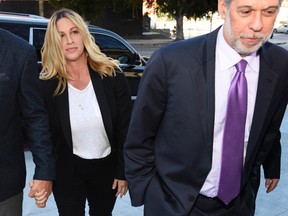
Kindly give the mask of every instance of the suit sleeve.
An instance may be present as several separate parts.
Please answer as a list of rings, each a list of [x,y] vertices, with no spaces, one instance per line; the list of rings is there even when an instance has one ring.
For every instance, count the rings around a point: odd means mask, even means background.
[[[288,84],[286,80],[285,88],[281,92],[281,97],[279,105],[275,112],[275,113],[265,135],[258,154],[258,159],[255,160],[258,162],[262,162],[263,167],[264,171],[264,175],[266,179],[280,179],[281,163],[281,135],[280,128],[282,121],[287,106],[287,102],[288,96],[287,97],[288,88]],[[268,148],[270,149],[265,149]]]
[[[129,90],[129,86],[127,80],[123,72],[117,72],[116,75],[115,85],[114,89],[115,89],[117,112],[116,144],[116,156],[116,167],[115,178],[125,180],[124,167],[123,148],[126,137],[131,115],[132,104],[131,99],[131,95]]]
[[[166,104],[166,72],[165,67],[160,50],[158,50],[150,58],[140,82],[137,98],[134,105],[126,142],[124,146],[125,171],[128,182],[131,201],[133,206],[139,206],[143,204],[147,186],[154,175],[156,171],[154,164],[154,156],[155,140],[157,139],[157,135]]]
[[[21,108],[22,121],[23,125],[23,130],[29,149],[32,153],[34,162],[36,167],[35,168],[34,179],[43,180],[51,180],[55,179],[54,160],[52,152],[52,144],[49,129],[49,125],[48,114],[45,108],[44,101],[44,95],[42,94],[42,90],[40,86],[41,81],[39,79],[39,75],[37,66],[36,53],[34,47],[29,46],[25,54],[26,54],[24,63],[23,68],[20,86],[19,101]]]
[[[280,133],[279,131],[279,135],[276,140],[272,146],[270,151],[269,151],[268,155],[264,161],[263,164],[264,173],[265,179],[280,179],[281,161],[281,150],[280,137]]]

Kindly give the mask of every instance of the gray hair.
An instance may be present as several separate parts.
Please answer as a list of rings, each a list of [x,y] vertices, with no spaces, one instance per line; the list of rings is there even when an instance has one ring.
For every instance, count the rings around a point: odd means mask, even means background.
[[[225,0],[225,4],[227,8],[229,8],[232,1],[233,0]],[[281,5],[283,1],[284,0],[279,0],[279,5]]]

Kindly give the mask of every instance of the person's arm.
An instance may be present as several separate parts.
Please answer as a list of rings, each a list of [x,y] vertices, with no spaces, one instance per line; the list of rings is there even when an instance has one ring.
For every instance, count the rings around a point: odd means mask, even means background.
[[[280,139],[281,135],[279,130],[279,134],[276,139],[271,149],[270,150],[268,155],[263,163],[264,174],[266,181],[265,179],[265,184],[266,192],[268,193],[272,191],[276,188],[278,184],[280,179],[281,159],[281,148]]]
[[[163,60],[161,52],[156,51],[149,60],[141,79],[136,100],[134,104],[130,124],[126,141],[124,147],[125,171],[126,177],[128,181],[128,185],[132,206],[141,206],[144,202],[145,192],[148,185],[156,172],[154,162],[155,157],[154,154],[154,148],[155,138],[158,132],[166,105],[166,75],[165,64]]]
[[[270,122],[256,158],[256,162],[254,165],[260,169],[261,164],[262,164],[264,172],[266,193],[268,193],[272,191],[276,188],[278,184],[280,179],[281,163],[281,135],[280,128],[282,121],[287,105],[287,97],[286,93],[288,88],[288,83],[286,82],[285,88],[281,92],[281,98],[277,109]]]
[[[281,134],[279,130],[275,138],[270,150],[269,151],[264,161],[263,160],[263,165],[264,175],[266,179],[279,179],[280,177],[281,159],[281,144],[280,142]]]
[[[131,96],[128,83],[124,73],[120,72],[117,72],[114,82],[114,90],[116,98],[117,116],[117,123],[115,134],[116,132],[116,165],[115,178],[111,189],[117,189],[116,195],[121,197],[127,193],[128,188],[128,184],[125,177],[124,168],[123,148],[125,140],[126,140],[127,132],[130,120],[131,114],[132,105]]]
[[[116,100],[117,118],[116,126],[114,131],[116,136],[115,140],[116,144],[116,165],[115,178],[125,180],[124,165],[123,151],[124,145],[126,138],[130,120],[131,115],[132,105],[131,96],[129,86],[126,78],[123,72],[117,72],[115,77],[113,79],[113,87]]]
[[[19,101],[21,108],[22,121],[23,130],[29,150],[32,152],[33,160],[35,164],[35,172],[33,178],[34,179],[29,196],[34,197],[36,193],[45,190],[47,199],[50,194],[51,194],[52,182],[55,178],[54,160],[52,150],[53,148],[50,136],[48,114],[45,108],[44,101],[40,84],[38,68],[37,66],[36,53],[34,47],[30,46],[27,50],[23,67],[23,71],[20,84]]]

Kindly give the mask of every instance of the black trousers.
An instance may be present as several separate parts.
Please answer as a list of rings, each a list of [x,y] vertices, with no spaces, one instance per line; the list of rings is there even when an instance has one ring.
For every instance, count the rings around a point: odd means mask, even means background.
[[[3,216],[22,216],[22,212],[23,198],[23,192],[20,193],[10,198],[0,202],[0,215]]]
[[[107,156],[106,158],[89,160],[80,158],[74,154],[74,174],[73,179],[67,179],[67,181],[73,181],[73,187],[70,191],[65,190],[61,190],[61,184],[59,185],[56,180],[53,191],[58,210],[60,216],[85,216],[85,209],[86,201],[88,201],[89,208],[89,212],[90,216],[111,216],[116,199],[115,195],[117,189],[112,191],[112,186],[114,178],[113,172],[114,168],[113,163],[113,159],[111,155]]]
[[[217,198],[211,198],[201,195],[199,195],[196,201],[191,213],[190,212],[189,216],[234,216],[239,215],[235,213],[235,208],[234,210],[233,202],[227,206]]]

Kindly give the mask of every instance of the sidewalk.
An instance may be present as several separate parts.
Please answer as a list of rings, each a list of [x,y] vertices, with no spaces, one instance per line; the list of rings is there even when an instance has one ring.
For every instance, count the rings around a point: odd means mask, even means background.
[[[282,36],[287,36],[284,34],[280,34],[274,33],[274,37],[271,39],[269,39],[269,42],[276,44],[280,46],[282,46],[288,43],[288,38]]]
[[[168,44],[173,42],[173,39],[126,39],[133,47],[136,46],[148,46],[146,45],[153,46],[160,46]]]
[[[126,39],[133,47],[136,46],[160,46],[168,44],[174,42],[174,40],[172,39],[165,39],[167,38],[160,39],[154,38],[156,39]],[[283,35],[285,34],[280,34],[274,33],[274,37],[271,39],[269,39],[269,42],[274,43],[278,45],[288,44],[288,38],[283,38]]]

